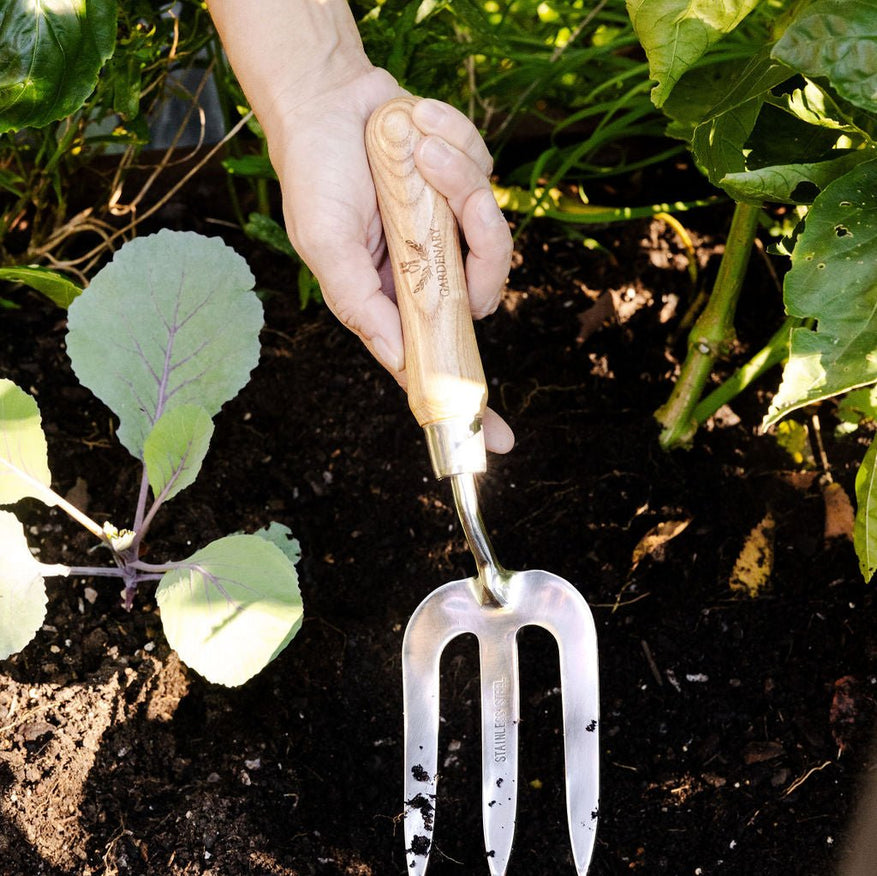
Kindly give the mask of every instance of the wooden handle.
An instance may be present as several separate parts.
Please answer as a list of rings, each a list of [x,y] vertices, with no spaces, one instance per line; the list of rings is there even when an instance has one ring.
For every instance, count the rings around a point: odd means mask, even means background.
[[[479,426],[486,402],[487,389],[473,327],[455,218],[446,200],[422,178],[414,164],[414,148],[421,136],[410,117],[417,99],[403,96],[386,103],[373,113],[366,130],[366,145],[391,262],[404,335],[409,404],[419,424],[424,427],[450,420]]]

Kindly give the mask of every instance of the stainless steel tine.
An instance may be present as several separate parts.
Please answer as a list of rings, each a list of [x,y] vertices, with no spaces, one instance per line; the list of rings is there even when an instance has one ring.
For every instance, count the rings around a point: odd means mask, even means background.
[[[468,581],[456,581],[445,585],[430,594],[417,608],[408,623],[403,641],[402,659],[404,727],[404,822],[405,846],[410,875],[422,876],[426,871],[432,847],[438,774],[440,683],[440,657],[448,642],[462,633],[471,631],[465,621],[474,598]]]
[[[599,802],[599,689],[597,640],[593,617],[585,599],[570,583],[548,572],[540,572],[538,586],[540,593],[533,603],[538,605],[541,618],[530,621],[553,633],[558,645],[563,717],[565,778],[568,826],[575,865],[578,874],[585,874],[592,856],[598,822]]]
[[[516,637],[518,626],[503,608],[489,606],[481,609],[484,624],[479,633],[481,688],[482,804],[483,833],[489,869],[493,876],[505,874],[512,848],[516,820],[518,777],[518,732],[520,717],[519,675]]]

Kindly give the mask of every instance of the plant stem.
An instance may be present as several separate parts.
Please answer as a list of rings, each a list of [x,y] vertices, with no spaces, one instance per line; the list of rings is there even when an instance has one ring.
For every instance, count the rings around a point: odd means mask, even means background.
[[[723,256],[714,287],[707,304],[694,325],[688,339],[688,352],[680,374],[667,402],[656,411],[655,417],[663,427],[659,441],[665,451],[689,444],[699,424],[693,415],[714,364],[727,350],[734,337],[734,316],[753,245],[761,209],[760,205],[738,202],[735,208]]]
[[[810,320],[789,316],[761,350],[735,372],[732,376],[699,402],[692,412],[692,418],[699,427],[723,405],[729,402],[759,377],[786,357],[789,347],[790,332]]]
[[[108,577],[125,578],[125,573],[121,568],[108,566],[99,567],[83,566],[81,567],[66,567],[66,572],[62,573],[56,572],[48,574],[64,574],[65,576],[86,577]],[[44,570],[43,574],[47,574]]]
[[[97,537],[103,543],[109,545],[109,541],[106,534],[101,526],[46,485],[23,470],[0,458],[0,467],[4,467],[12,471],[17,478],[26,482],[32,487],[32,491],[29,495],[37,498],[49,507],[57,506]]]

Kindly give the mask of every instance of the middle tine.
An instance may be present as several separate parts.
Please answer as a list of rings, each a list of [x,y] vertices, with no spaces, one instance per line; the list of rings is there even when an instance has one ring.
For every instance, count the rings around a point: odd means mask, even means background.
[[[479,630],[481,687],[482,795],[482,811],[485,846],[491,876],[504,876],[511,852],[516,821],[518,766],[518,730],[520,709],[518,680],[517,627],[502,621],[501,609],[493,609],[497,625],[487,624],[487,631]]]

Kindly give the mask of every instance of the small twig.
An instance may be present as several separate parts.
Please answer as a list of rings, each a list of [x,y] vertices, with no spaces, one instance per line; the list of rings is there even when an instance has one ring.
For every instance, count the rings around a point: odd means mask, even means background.
[[[111,244],[120,237],[134,230],[136,226],[159,210],[170,200],[244,127],[254,115],[251,110],[217,143],[174,185],[168,190],[164,196],[141,215],[122,228],[115,231],[107,240],[105,244],[94,248],[82,256],[64,263],[59,263],[59,267],[71,269],[79,265],[86,265],[81,269],[87,273],[94,264]]]
[[[663,686],[663,681],[658,667],[655,661],[650,648],[646,640],[644,638],[641,642],[641,646],[650,669],[659,686]]]
[[[829,462],[822,438],[820,422],[817,413],[814,412],[811,416],[811,433],[816,450],[823,473],[824,480],[828,483],[833,482]]]
[[[832,765],[833,761],[826,761],[819,766],[813,767],[797,779],[793,781],[783,793],[783,797],[788,796],[804,784],[813,774],[822,770]]]

